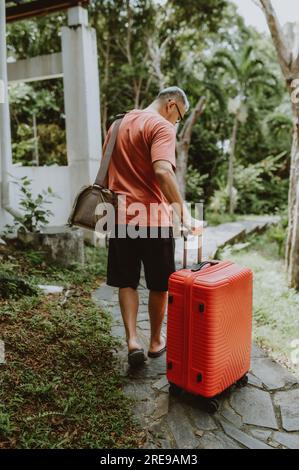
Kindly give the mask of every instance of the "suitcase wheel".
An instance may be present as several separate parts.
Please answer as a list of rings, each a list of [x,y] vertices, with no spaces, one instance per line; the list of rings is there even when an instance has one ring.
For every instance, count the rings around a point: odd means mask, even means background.
[[[245,375],[243,377],[239,379],[236,383],[236,386],[240,388],[245,387],[248,383],[248,377],[249,376]]]
[[[206,404],[207,408],[207,411],[210,413],[214,413],[218,411],[220,404],[219,400],[215,398],[207,400]]]
[[[180,396],[183,391],[183,389],[175,384],[171,382],[169,382],[169,393],[175,396]]]

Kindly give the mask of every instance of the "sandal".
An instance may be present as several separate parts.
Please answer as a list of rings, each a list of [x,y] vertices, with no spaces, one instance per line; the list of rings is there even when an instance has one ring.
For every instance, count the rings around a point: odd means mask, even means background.
[[[165,347],[164,347],[160,350],[156,352],[152,352],[148,351],[148,356],[151,358],[156,358],[161,356],[166,350],[166,344]]]
[[[144,353],[144,349],[143,348],[139,349],[140,348],[134,348],[136,349],[132,349],[128,354],[128,362],[131,366],[135,366],[143,364],[146,360],[146,357]]]

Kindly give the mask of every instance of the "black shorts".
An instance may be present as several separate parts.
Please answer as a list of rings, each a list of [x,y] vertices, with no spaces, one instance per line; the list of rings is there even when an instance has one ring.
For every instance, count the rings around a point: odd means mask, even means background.
[[[107,281],[107,285],[118,287],[129,287],[137,289],[139,284],[141,269],[141,262],[143,262],[146,285],[148,289],[158,291],[168,291],[168,278],[176,270],[175,265],[175,240],[172,227],[143,227],[140,235],[136,238],[132,238],[128,236],[127,232],[123,232],[126,236],[123,238],[119,236],[121,226],[116,225],[115,237],[109,237],[108,246]],[[149,236],[154,230],[155,238]],[[126,230],[127,226],[122,225],[122,229]]]

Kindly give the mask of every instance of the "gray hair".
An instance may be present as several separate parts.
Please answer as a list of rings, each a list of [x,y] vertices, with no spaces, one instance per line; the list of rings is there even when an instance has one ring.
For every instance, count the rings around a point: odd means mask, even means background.
[[[176,86],[172,86],[163,89],[160,91],[157,97],[158,100],[162,99],[162,100],[171,98],[174,99],[178,100],[182,102],[186,109],[186,111],[188,111],[190,106],[189,102],[185,93],[182,89]]]

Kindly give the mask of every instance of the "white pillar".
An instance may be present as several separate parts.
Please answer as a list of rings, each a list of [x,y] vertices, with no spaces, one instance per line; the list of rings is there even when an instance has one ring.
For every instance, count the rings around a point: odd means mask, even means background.
[[[7,62],[6,39],[6,25],[5,0],[0,0],[0,79],[1,83],[0,90],[1,88],[0,104],[0,181],[1,185],[0,200],[0,221],[3,222],[5,216],[4,205],[9,205],[9,188],[7,180],[7,173],[11,171],[12,162],[11,147],[11,140],[10,119],[7,82]]]
[[[101,153],[101,134],[100,113],[99,80],[98,62],[96,38],[96,31],[88,25],[88,19],[87,10],[78,6],[68,9],[68,26],[62,28],[62,53],[64,84],[64,91],[66,122],[67,152],[71,178],[71,202],[82,185],[93,183],[100,163]]]

